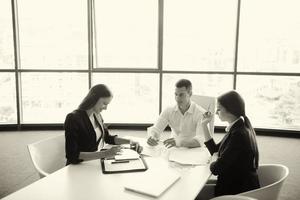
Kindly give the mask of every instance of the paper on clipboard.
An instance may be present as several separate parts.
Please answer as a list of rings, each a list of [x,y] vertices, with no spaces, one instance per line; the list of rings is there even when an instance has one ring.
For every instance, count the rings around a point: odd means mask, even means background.
[[[121,153],[120,155],[116,155],[115,158],[115,160],[135,160],[139,158],[140,156],[137,152],[131,149],[122,149]]]
[[[115,163],[114,164],[115,160],[105,160],[103,161],[105,166],[105,171],[108,172],[125,171],[141,169],[146,169],[146,167],[140,157],[139,159],[133,160],[128,161],[130,162],[120,163]]]

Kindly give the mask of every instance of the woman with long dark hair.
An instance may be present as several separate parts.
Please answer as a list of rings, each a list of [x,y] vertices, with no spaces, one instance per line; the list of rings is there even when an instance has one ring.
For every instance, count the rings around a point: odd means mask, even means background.
[[[243,98],[235,91],[230,91],[217,98],[217,109],[216,113],[219,116],[220,120],[228,122],[228,126],[226,128],[226,134],[220,143],[216,144],[209,132],[207,125],[212,118],[212,114],[209,112],[205,112],[202,122],[203,131],[204,131],[205,144],[211,155],[217,152],[217,157],[216,161],[212,162],[210,166],[210,169],[213,174],[217,176],[217,182],[214,188],[214,192],[215,196],[226,195],[232,195],[259,188],[260,187],[257,173],[257,169],[259,164],[259,154],[256,139],[256,134],[245,112],[245,104]],[[197,198],[197,199],[201,199],[201,191]]]
[[[66,141],[65,145],[66,151],[67,164],[76,164],[85,161],[115,156],[120,150],[120,146],[114,146],[111,148],[106,150],[100,151],[103,147],[104,143],[113,144],[130,144],[135,147],[136,151],[141,151],[141,147],[137,143],[127,139],[120,138],[115,135],[115,136],[110,135],[107,128],[105,126],[101,115],[101,111],[106,110],[108,105],[111,101],[113,97],[112,93],[106,85],[102,84],[99,84],[92,87],[77,109],[67,115],[64,125],[65,131],[65,137]]]

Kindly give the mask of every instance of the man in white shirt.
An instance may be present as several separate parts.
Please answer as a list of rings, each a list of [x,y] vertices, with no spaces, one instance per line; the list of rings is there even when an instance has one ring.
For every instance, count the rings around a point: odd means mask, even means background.
[[[190,100],[192,93],[192,84],[189,80],[185,79],[180,79],[175,85],[175,99],[178,105],[166,108],[160,115],[156,123],[152,126],[148,128],[148,134],[149,136],[147,142],[149,145],[153,146],[157,145],[161,134],[168,124],[171,128],[172,132],[171,137],[163,142],[165,146],[169,148],[174,146],[191,147],[200,147],[203,142],[203,137],[201,125],[201,119],[203,118],[203,114],[207,111],[201,107]]]

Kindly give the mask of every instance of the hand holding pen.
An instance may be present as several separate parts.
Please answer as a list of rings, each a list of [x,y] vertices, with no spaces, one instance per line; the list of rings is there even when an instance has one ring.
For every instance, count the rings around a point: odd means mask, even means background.
[[[130,143],[130,149],[137,151],[139,153],[141,153],[143,149],[143,148],[138,142],[132,141]]]
[[[114,157],[114,156],[119,154],[121,151],[121,146],[117,145],[119,146],[114,146],[109,149],[106,149],[102,151],[104,153],[104,157],[106,158],[110,158]]]
[[[203,118],[202,118],[201,122],[203,125],[207,125],[212,119],[213,115],[210,110],[211,103],[210,105],[209,103],[209,105],[206,112],[203,114]]]

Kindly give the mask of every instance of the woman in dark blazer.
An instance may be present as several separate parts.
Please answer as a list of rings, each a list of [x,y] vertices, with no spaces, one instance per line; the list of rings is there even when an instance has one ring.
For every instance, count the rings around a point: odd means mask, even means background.
[[[111,101],[113,96],[111,92],[105,84],[99,84],[92,87],[77,109],[67,115],[65,121],[64,125],[65,133],[65,147],[67,162],[66,164],[77,164],[83,161],[98,159],[108,157],[112,157],[116,155],[120,150],[120,146],[115,146],[109,149],[101,151],[98,151],[98,147],[103,148],[104,143],[113,144],[125,144],[129,143],[134,146],[137,151],[141,151],[141,147],[137,144],[139,143],[126,139],[120,138],[115,135],[115,136],[110,135],[107,129],[104,124],[100,113],[102,110],[106,110],[108,105]]]
[[[230,91],[218,97],[217,108],[216,115],[217,113],[221,121],[225,121],[229,124],[226,128],[226,134],[220,143],[216,144],[214,140],[211,136],[208,130],[207,125],[210,121],[212,117],[212,114],[208,112],[204,114],[202,122],[206,147],[207,147],[212,156],[217,151],[217,157],[216,161],[211,163],[210,167],[211,173],[217,176],[217,182],[214,189],[215,196],[226,195],[232,195],[259,188],[260,187],[257,172],[259,161],[259,156],[255,132],[248,118],[245,113],[245,103],[241,96],[235,91]]]

